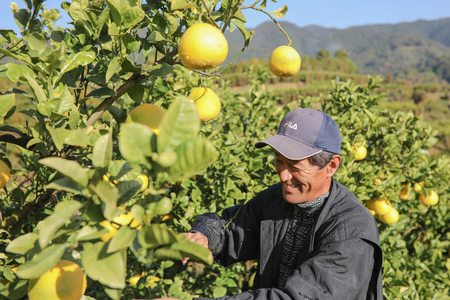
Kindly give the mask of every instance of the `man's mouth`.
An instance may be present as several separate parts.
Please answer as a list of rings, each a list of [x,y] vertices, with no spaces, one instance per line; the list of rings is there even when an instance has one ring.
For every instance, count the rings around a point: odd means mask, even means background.
[[[299,184],[295,185],[285,184],[287,183],[284,184],[285,188],[296,188],[300,185]]]

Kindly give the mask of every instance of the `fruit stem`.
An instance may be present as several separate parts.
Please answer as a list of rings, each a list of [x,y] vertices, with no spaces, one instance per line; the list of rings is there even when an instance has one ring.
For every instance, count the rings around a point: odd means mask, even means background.
[[[281,31],[286,37],[289,43],[288,42],[288,46],[291,46],[292,44],[292,42],[289,36],[274,17],[268,12],[264,10],[257,7],[254,7],[254,4],[250,6],[241,7],[241,10],[244,9],[252,8],[253,9],[264,13],[269,16],[272,20],[278,27]]]

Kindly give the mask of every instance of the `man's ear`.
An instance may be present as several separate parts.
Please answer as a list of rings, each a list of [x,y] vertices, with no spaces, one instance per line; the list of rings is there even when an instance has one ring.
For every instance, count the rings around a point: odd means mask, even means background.
[[[338,169],[341,163],[342,159],[340,156],[340,155],[335,154],[337,155],[334,155],[330,162],[327,166],[327,172],[330,177],[332,177]]]

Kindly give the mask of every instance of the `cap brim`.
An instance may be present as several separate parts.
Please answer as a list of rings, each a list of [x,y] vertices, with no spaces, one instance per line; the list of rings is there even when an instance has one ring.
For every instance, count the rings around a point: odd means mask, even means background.
[[[289,137],[282,135],[277,134],[262,141],[256,143],[255,146],[256,148],[260,148],[264,147],[268,145],[277,151],[285,157],[291,160],[299,160],[307,158],[322,151],[321,149],[317,149],[295,140]]]

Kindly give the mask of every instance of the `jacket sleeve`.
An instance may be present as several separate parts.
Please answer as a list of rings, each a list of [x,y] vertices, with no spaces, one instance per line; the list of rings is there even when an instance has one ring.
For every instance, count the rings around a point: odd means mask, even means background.
[[[273,288],[258,289],[231,296],[222,297],[216,299],[225,300],[279,300],[317,300],[346,299],[366,299],[366,294],[371,277],[372,271],[374,264],[374,249],[372,245],[361,239],[353,239],[348,241],[332,243],[322,247],[315,252],[313,256],[303,262],[288,279],[285,287],[281,289]],[[199,298],[206,300],[207,298]]]
[[[199,232],[208,238],[209,248],[211,249],[216,262],[226,266],[236,262],[249,260],[258,258],[260,243],[260,226],[262,201],[264,201],[265,194],[263,191],[245,204],[228,208],[223,211],[222,216],[212,213],[200,215],[195,222],[191,231],[195,231]]]

